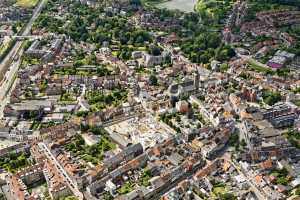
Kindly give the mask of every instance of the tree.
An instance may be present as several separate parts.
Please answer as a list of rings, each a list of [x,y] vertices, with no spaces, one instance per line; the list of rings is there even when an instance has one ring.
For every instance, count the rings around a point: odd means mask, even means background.
[[[110,105],[113,101],[114,100],[112,96],[113,95],[108,95],[104,97],[104,99],[105,103]]]
[[[228,64],[224,63],[223,62],[220,66],[219,70],[222,72],[226,72],[228,70],[229,66]]]
[[[239,145],[239,135],[236,133],[232,133],[230,136],[230,137],[228,142],[230,147],[231,146]]]
[[[208,62],[210,58],[210,56],[209,55],[205,53],[205,54],[200,55],[199,59],[198,60],[199,63],[208,63]]]
[[[124,60],[129,60],[131,58],[132,50],[128,48],[122,48],[118,55],[118,57]]]
[[[97,145],[93,145],[89,147],[88,150],[90,156],[91,154],[91,156],[95,157],[99,154],[101,153],[99,151]]]
[[[96,127],[92,127],[90,130],[93,134],[98,135],[102,135],[103,136],[107,135],[107,133],[105,129],[103,128]]]
[[[237,200],[237,197],[235,195],[228,193],[224,193],[226,194],[221,194],[220,197],[221,200]]]
[[[105,200],[113,200],[114,199],[112,195],[108,192],[106,192],[102,195],[102,199]]]
[[[150,74],[149,80],[149,84],[153,86],[154,86],[158,85],[158,81],[157,77],[153,74],[151,76]]]
[[[276,72],[278,76],[287,77],[289,75],[290,71],[290,69],[288,68],[281,68],[276,71]]]
[[[93,52],[91,55],[87,56],[86,61],[87,64],[90,65],[96,65],[97,63],[97,59],[95,54]]]
[[[60,198],[60,200],[80,200],[75,196],[68,196]]]
[[[248,146],[247,145],[246,141],[244,140],[246,139],[242,139],[241,141],[241,145],[244,147]]]
[[[15,33],[19,32],[18,31],[16,25],[13,25],[12,27],[12,31]]]
[[[139,178],[139,184],[144,186],[146,187],[150,185],[149,180],[150,180],[152,176],[151,171],[146,169],[147,170],[143,170]]]
[[[4,194],[5,193],[0,193],[0,200],[5,200],[6,198]]]
[[[130,40],[135,44],[135,45],[144,43],[146,41],[150,41],[151,39],[151,38],[148,32],[143,30],[136,30],[132,32]]]
[[[100,66],[98,67],[97,67],[96,71],[98,76],[106,76],[111,74],[111,70],[110,72],[105,66]]]
[[[140,6],[141,4],[141,0],[130,0],[130,4],[133,5]]]
[[[265,90],[264,92],[263,90],[263,96],[262,94],[264,102],[269,105],[273,105],[281,100],[281,94],[278,92],[274,92]]]
[[[125,33],[127,34],[122,34],[120,37],[120,43],[123,45],[127,44],[130,39],[130,33]],[[140,38],[138,38],[138,43],[142,43],[143,41],[143,37],[140,36]]]
[[[161,55],[161,48],[155,45],[151,45],[149,48],[149,53],[154,56],[158,56]]]

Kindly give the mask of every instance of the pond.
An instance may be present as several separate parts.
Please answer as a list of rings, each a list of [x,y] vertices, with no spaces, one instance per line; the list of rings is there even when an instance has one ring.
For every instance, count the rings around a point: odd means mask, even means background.
[[[197,0],[169,0],[169,1],[159,4],[158,3],[158,7],[162,8],[166,8],[171,10],[175,10],[177,9],[184,12],[192,12],[194,11],[194,7],[197,2]]]

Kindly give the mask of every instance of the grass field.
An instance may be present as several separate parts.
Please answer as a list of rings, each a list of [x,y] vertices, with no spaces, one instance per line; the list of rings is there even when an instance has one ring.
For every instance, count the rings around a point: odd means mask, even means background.
[[[248,60],[249,68],[251,69],[258,72],[267,73],[272,73],[273,71],[265,65],[254,60],[254,59],[250,59]]]
[[[170,1],[165,1],[161,3],[158,4],[157,7],[162,8],[164,8],[172,10],[179,10],[183,12],[193,12],[194,10],[195,5],[197,2],[197,0],[172,0]]]
[[[296,106],[300,107],[300,100],[299,99],[297,100],[292,101]]]
[[[16,4],[16,5],[26,8],[31,8],[35,6],[37,5],[35,4],[37,4],[39,0],[18,0]]]

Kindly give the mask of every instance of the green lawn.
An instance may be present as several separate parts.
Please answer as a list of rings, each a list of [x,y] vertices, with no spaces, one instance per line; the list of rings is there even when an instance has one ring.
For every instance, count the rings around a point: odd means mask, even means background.
[[[253,59],[249,59],[248,62],[250,70],[251,69],[258,72],[267,73],[272,73],[273,71],[271,69],[264,65],[258,62]]]
[[[117,192],[120,194],[126,194],[134,190],[135,184],[133,182],[129,181],[125,183],[121,186],[121,187],[117,189]]]
[[[60,98],[60,101],[65,102],[72,102],[76,101],[76,95],[70,92],[66,92],[62,94]]]
[[[300,107],[300,99],[292,101],[296,106]]]
[[[14,173],[19,169],[23,168],[31,164],[32,164],[29,160],[30,154],[28,153],[23,152],[20,154],[12,153],[9,155],[5,157],[1,157],[0,160],[0,168],[8,171]]]
[[[226,192],[226,188],[224,187],[217,187],[213,188],[213,193],[216,194],[224,194]]]
[[[138,180],[139,184],[146,187],[150,185],[149,179],[150,180],[152,178],[152,174],[151,174],[150,170],[144,169],[143,170]]]
[[[88,101],[88,103],[92,106],[91,109],[93,111],[101,110],[110,106],[114,106],[115,107],[120,105],[127,100],[128,92],[127,90],[122,88],[123,89],[114,88],[116,89],[111,90],[101,91],[95,90],[87,91],[85,95],[85,97]]]
[[[228,191],[227,190],[225,183],[220,182],[218,183],[213,184],[213,188],[211,192],[210,191],[209,199],[215,199],[219,196],[224,194]]]
[[[269,105],[273,105],[278,102],[281,101],[282,97],[280,93],[276,91],[276,92],[268,90],[263,90],[263,94],[262,95],[264,103],[268,104]]]
[[[99,142],[93,145],[89,146],[87,145],[81,135],[77,135],[72,138],[71,142],[68,143],[64,146],[67,151],[71,152],[76,156],[80,157],[82,159],[87,162],[90,162],[94,164],[98,164],[102,161],[104,157],[104,153],[108,151],[116,148],[116,145],[108,138],[107,133],[103,133]]]
[[[299,132],[295,130],[290,130],[286,133],[285,134],[285,135],[291,144],[295,147],[299,149],[300,149],[300,132]]]
[[[8,47],[8,45],[7,44],[3,45],[5,44],[1,44],[0,47],[0,55],[3,54]]]
[[[32,8],[32,7],[36,6],[36,4],[40,1],[38,0],[18,0],[16,4],[16,5],[26,8]]]
[[[275,184],[280,185],[278,184],[283,185],[288,185],[290,183],[291,179],[292,178],[288,176],[288,171],[284,168],[282,169],[274,169],[270,172],[270,176],[271,175],[276,177]]]

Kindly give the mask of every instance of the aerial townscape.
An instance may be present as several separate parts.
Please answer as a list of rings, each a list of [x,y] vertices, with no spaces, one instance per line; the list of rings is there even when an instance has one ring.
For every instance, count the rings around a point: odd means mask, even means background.
[[[300,0],[0,0],[0,200],[205,200],[300,200]]]

